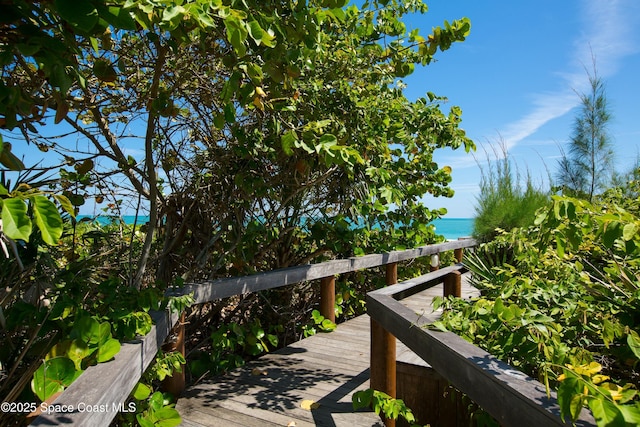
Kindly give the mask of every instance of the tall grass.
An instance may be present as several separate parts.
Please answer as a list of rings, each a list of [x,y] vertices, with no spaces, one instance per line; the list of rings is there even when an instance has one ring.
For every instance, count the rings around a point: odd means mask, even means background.
[[[480,191],[475,208],[476,213],[473,236],[480,241],[490,241],[502,230],[526,227],[533,224],[536,210],[544,205],[549,201],[550,191],[542,189],[542,185],[535,185],[528,169],[525,178],[521,175],[517,167],[513,167],[511,160],[506,149],[502,145],[502,153],[495,151],[493,161],[487,153],[487,166],[483,167],[479,164],[481,171]]]

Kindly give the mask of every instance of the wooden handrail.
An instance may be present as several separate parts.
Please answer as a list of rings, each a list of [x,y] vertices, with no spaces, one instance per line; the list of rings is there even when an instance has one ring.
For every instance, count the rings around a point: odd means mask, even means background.
[[[152,317],[155,324],[147,335],[137,340],[122,344],[121,350],[112,361],[91,366],[74,382],[50,405],[45,408],[51,413],[44,412],[31,423],[32,426],[69,425],[74,426],[108,426],[116,415],[122,409],[131,392],[155,357],[169,333],[172,325],[178,321],[179,315],[166,312],[153,312]]]
[[[418,315],[398,301],[403,298],[425,289],[436,283],[442,283],[444,277],[462,269],[461,264],[436,271],[406,282],[367,293],[367,312],[371,318],[413,351],[456,388],[466,394],[482,408],[495,418],[503,426],[533,427],[542,426],[563,426],[572,424],[562,422],[555,392],[547,396],[546,388],[543,384],[519,371],[453,333],[431,330],[427,326],[438,318],[434,315]],[[582,426],[595,426],[595,421],[589,412],[584,411],[575,425]]]
[[[172,296],[194,294],[195,303],[204,303],[230,297],[314,280],[355,271],[372,268],[455,250],[476,246],[477,242],[473,239],[465,239],[463,240],[453,241],[406,250],[379,254],[374,254],[340,260],[334,260],[316,264],[311,264],[286,268],[240,277],[218,279],[199,283],[189,283],[179,288],[171,288],[167,295]]]
[[[155,324],[150,333],[139,339],[123,345],[121,350],[112,361],[90,367],[52,403],[51,409],[61,408],[72,409],[68,412],[43,413],[32,422],[34,426],[66,425],[73,426],[105,426],[110,424],[149,365],[181,315],[176,313],[153,313]],[[453,250],[476,246],[474,239],[465,239],[400,251],[369,255],[281,269],[242,277],[221,279],[195,284],[188,284],[180,288],[173,288],[166,292],[168,296],[194,294],[195,303],[202,303],[303,282],[322,279],[336,275],[400,262]]]

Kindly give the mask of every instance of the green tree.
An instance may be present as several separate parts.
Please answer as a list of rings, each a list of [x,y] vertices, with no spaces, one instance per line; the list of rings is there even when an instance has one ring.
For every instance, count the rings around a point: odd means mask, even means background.
[[[581,108],[579,113],[575,120],[573,133],[569,145],[568,154],[563,153],[558,165],[557,182],[565,193],[578,195],[591,201],[598,192],[604,190],[611,180],[614,153],[611,147],[612,142],[607,126],[611,118],[603,81],[598,75],[594,66],[594,73],[589,75],[590,92],[580,94]]]
[[[123,181],[116,175],[125,175],[132,196],[147,200],[150,218],[146,240],[136,269],[131,275],[131,284],[140,287],[147,266],[163,200],[162,182],[155,165],[165,163],[159,159],[167,151],[160,122],[178,115],[179,111],[174,101],[181,95],[190,96],[185,78],[196,84],[192,75],[176,75],[181,71],[174,62],[180,53],[189,52],[192,56],[226,58],[230,66],[223,70],[211,67],[197,71],[226,85],[226,94],[215,104],[231,118],[238,106],[243,107],[257,89],[256,75],[262,72],[252,59],[268,57],[269,49],[290,37],[303,44],[304,32],[318,25],[316,15],[321,6],[311,7],[299,2],[293,10],[289,5],[237,2],[227,5],[215,0],[183,1],[86,1],[80,8],[76,2],[62,0],[51,3],[20,1],[1,5],[3,19],[0,36],[2,79],[0,86],[0,123],[5,130],[18,130],[19,134],[3,134],[17,142],[26,140],[46,150],[64,151],[66,163],[75,167],[61,169],[59,183],[63,194],[77,207],[84,203],[88,186],[95,186],[100,199],[107,190],[121,199],[123,188],[114,193],[114,183]],[[55,139],[43,135],[41,129],[52,122],[68,124],[78,136],[86,138],[92,148],[82,153],[71,153]],[[122,146],[127,134],[141,138],[144,157],[140,162],[126,154]],[[10,155],[10,145],[4,144],[3,159]],[[274,20],[282,14],[290,17],[273,25]],[[100,162],[110,165],[96,168]],[[286,64],[287,58],[283,56],[280,62]]]
[[[468,31],[467,21],[457,21],[431,39],[429,51],[421,46],[428,41],[414,32],[407,35],[401,50],[400,17],[415,7],[387,6],[389,13],[384,21],[375,20],[374,5],[364,10],[351,6],[343,14],[333,11],[324,16],[316,47],[297,51],[288,71],[268,61],[262,68],[268,70],[262,81],[263,94],[231,122],[225,122],[219,111],[200,105],[197,114],[177,118],[176,124],[205,144],[194,151],[179,150],[181,157],[172,163],[168,177],[177,206],[190,205],[191,218],[179,216],[176,221],[189,232],[172,234],[166,242],[196,237],[205,244],[192,246],[194,252],[181,254],[180,265],[165,257],[160,264],[163,271],[180,271],[189,259],[211,260],[207,273],[227,274],[223,267],[233,262],[234,273],[281,267],[307,262],[320,256],[351,256],[356,251],[392,249],[400,245],[424,244],[434,237],[426,225],[440,213],[422,206],[418,199],[426,192],[449,197],[450,168],[437,168],[432,158],[433,149],[446,146],[471,148],[472,144],[457,126],[461,112],[455,107],[446,115],[440,109],[441,99],[434,95],[411,103],[402,94],[403,85],[397,81],[417,64],[428,63],[440,44],[444,47]],[[221,231],[212,242],[210,233],[201,234],[203,218]],[[393,238],[377,238],[376,227],[384,229]],[[225,192],[210,182],[222,182]],[[388,47],[379,41],[389,37]],[[214,130],[208,124],[212,122],[219,123]],[[300,76],[292,80],[289,74]]]
[[[146,241],[130,283],[140,287],[149,261],[160,268],[161,278],[194,268],[225,275],[228,264],[247,265],[249,269],[282,267],[326,254],[346,253],[352,246],[345,231],[360,223],[358,249],[385,242],[371,237],[378,226],[393,236],[384,248],[428,242],[434,235],[425,225],[441,212],[425,208],[418,200],[425,192],[449,197],[450,167],[439,168],[431,159],[434,148],[473,146],[458,127],[462,112],[455,106],[446,114],[439,109],[443,99],[432,94],[413,103],[404,98],[400,79],[467,36],[470,23],[465,19],[447,22],[425,38],[416,30],[409,32],[401,19],[406,13],[427,11],[421,2],[372,2],[360,8],[339,2],[250,3],[234,2],[227,6],[218,1],[174,2],[118,2],[105,8],[97,1],[82,12],[70,11],[64,0],[51,5],[18,3],[15,29],[34,12],[45,17],[42,39],[30,50],[13,49],[4,71],[3,85],[15,92],[22,102],[6,108],[8,128],[13,126],[42,148],[63,151],[59,141],[43,135],[37,119],[54,106],[54,121],[64,123],[91,144],[86,153],[65,153],[67,162],[75,166],[61,170],[60,184],[65,195],[78,206],[93,192],[99,200],[112,198],[113,206],[125,197],[146,200],[150,217]],[[55,56],[44,55],[51,31],[72,48]],[[121,145],[136,134],[145,157],[140,161],[126,154]],[[300,228],[313,243],[295,246]],[[46,74],[63,60],[63,75]],[[161,250],[153,252],[152,245],[159,230]],[[18,106],[35,104],[38,116]]]
[[[109,253],[118,259],[87,269],[108,253],[94,259],[86,244],[77,244],[70,230],[60,252],[16,245],[19,257],[28,252],[43,256],[28,258],[41,270],[34,300],[48,303],[25,307],[30,271],[2,276],[1,310],[15,331],[5,347],[12,355],[0,354],[1,367],[19,365],[6,388],[28,384],[29,361],[40,361],[53,341],[43,341],[63,334],[77,309],[103,316],[115,288],[122,293],[120,280],[109,280],[109,290],[97,290],[108,276],[123,278],[135,289],[170,283],[178,276],[194,280],[247,273],[332,257],[430,243],[436,237],[427,224],[443,211],[426,207],[419,201],[425,193],[450,197],[451,167],[436,165],[432,153],[439,148],[475,147],[460,128],[461,110],[457,107],[443,108],[445,99],[430,93],[413,103],[404,97],[402,79],[469,34],[471,24],[465,18],[445,23],[427,35],[408,30],[402,20],[406,14],[427,12],[422,1],[372,1],[358,7],[345,1],[171,0],[75,0],[35,1],[0,2],[0,125],[2,170],[25,168],[10,148],[30,142],[64,163],[54,168],[45,190],[36,185],[0,186],[5,237],[14,242],[49,232],[49,243],[54,243],[63,231],[53,204],[72,215],[88,200],[109,203],[115,209],[128,201],[146,208],[151,221],[126,239],[121,231]],[[70,262],[84,249],[82,264]],[[105,234],[97,231],[92,239],[99,243]],[[46,269],[38,264],[49,257]],[[288,295],[303,300],[306,295]],[[142,155],[131,155],[131,147]]]

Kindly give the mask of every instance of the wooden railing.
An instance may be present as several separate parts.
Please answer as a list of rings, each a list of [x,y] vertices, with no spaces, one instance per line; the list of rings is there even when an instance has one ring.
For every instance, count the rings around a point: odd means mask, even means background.
[[[123,344],[121,350],[112,361],[90,367],[49,406],[50,413],[43,413],[32,422],[34,426],[68,425],[75,426],[107,426],[124,407],[124,403],[165,340],[171,332],[172,326],[177,324],[180,314],[163,312],[153,314],[155,324],[149,334],[134,341]],[[426,256],[436,257],[440,253],[453,250],[460,259],[463,248],[475,246],[475,240],[466,239],[401,251],[370,255],[282,269],[243,277],[222,279],[196,284],[189,284],[179,289],[173,289],[169,295],[182,295],[193,293],[196,303],[203,303],[229,297],[320,279],[322,300],[320,305],[323,316],[334,320],[335,275],[387,265],[387,282],[393,276],[393,282],[397,281],[397,263]],[[444,269],[434,274],[444,276],[450,270]],[[393,290],[402,289],[396,285]],[[386,321],[381,323],[386,329]]]
[[[515,426],[520,427],[563,426],[572,424],[562,422],[555,392],[547,393],[545,386],[453,333],[429,329],[428,325],[437,319],[435,315],[418,315],[398,301],[440,283],[445,282],[445,293],[460,296],[459,276],[464,267],[459,264],[398,284],[387,276],[390,286],[367,293],[367,311],[371,319],[371,387],[395,397],[395,373],[396,365],[395,338],[401,341],[457,389],[464,393],[492,416],[504,427]],[[583,411],[581,418],[575,423],[579,426],[595,426],[595,421],[589,412]],[[395,425],[394,420],[384,420],[387,427]]]

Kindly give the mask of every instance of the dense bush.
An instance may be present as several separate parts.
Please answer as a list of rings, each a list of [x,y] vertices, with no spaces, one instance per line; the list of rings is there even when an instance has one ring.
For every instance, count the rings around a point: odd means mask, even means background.
[[[548,192],[544,191],[534,183],[532,178],[528,173],[524,182],[518,170],[514,170],[513,165],[505,150],[501,157],[496,153],[495,160],[488,160],[486,168],[481,168],[480,194],[477,198],[476,213],[473,236],[480,241],[490,241],[502,230],[510,230],[514,228],[525,227],[533,224],[536,210],[545,205],[549,199]]]
[[[439,300],[446,312],[436,326],[453,331],[557,390],[562,413],[565,418],[575,419],[584,406],[589,406],[599,425],[640,424],[640,400],[637,393],[640,377],[637,367],[640,356],[640,221],[637,199],[629,199],[620,195],[638,189],[638,181],[631,181],[625,191],[613,189],[599,197],[593,204],[582,200],[554,196],[552,202],[538,213],[534,226],[502,234],[492,242],[482,246],[467,262],[473,274],[473,283],[482,290],[482,296],[471,301],[455,299]]]
[[[153,324],[148,311],[160,308],[165,301],[160,288],[148,288],[139,291],[126,285],[131,269],[128,254],[140,249],[142,237],[138,230],[119,222],[103,225],[96,223],[66,221],[58,246],[45,246],[37,234],[31,236],[28,242],[16,242],[14,258],[0,257],[0,321],[0,395],[4,401],[42,402],[71,384],[88,366],[111,360],[120,348],[120,341],[126,341],[149,332]],[[4,412],[0,416],[0,425],[19,425],[24,414]]]

